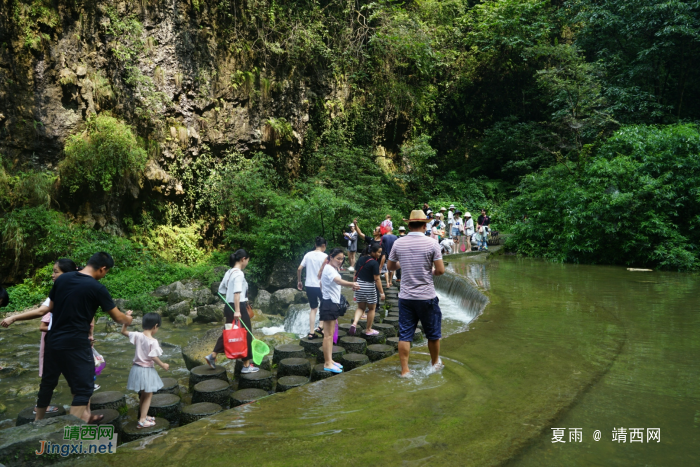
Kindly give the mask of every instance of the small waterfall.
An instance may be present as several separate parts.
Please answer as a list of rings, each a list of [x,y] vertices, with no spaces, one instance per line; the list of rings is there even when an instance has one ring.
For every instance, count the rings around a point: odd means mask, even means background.
[[[477,318],[482,312],[489,301],[487,297],[471,284],[468,279],[450,272],[434,278],[434,283],[441,301],[441,308],[443,311],[443,317],[452,319],[463,322],[467,324]]]
[[[300,335],[306,335],[309,331],[309,316],[310,310],[308,304],[294,304],[289,306],[289,308],[285,317],[283,326],[266,327],[262,329],[262,332],[267,335],[271,335],[280,332],[285,332]],[[318,314],[317,312],[316,322],[316,326],[318,326]]]

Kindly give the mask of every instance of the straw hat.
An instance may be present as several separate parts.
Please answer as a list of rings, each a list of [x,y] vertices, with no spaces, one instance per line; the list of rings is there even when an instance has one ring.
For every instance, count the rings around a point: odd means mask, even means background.
[[[455,205],[453,204],[452,203],[449,207],[449,209],[455,209]]]
[[[472,217],[470,213],[471,212],[466,212],[465,215],[465,217],[469,217],[470,219]]]
[[[410,214],[409,219],[403,219],[405,223],[406,222],[422,222],[426,223],[430,221],[422,210],[412,210]]]
[[[441,207],[440,209],[441,213],[442,211],[446,211],[447,209],[445,207]]]

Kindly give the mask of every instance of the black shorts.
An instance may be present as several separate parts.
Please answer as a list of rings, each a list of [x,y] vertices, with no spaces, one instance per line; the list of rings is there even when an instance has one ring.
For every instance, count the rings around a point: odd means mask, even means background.
[[[341,315],[340,310],[340,305],[336,304],[329,300],[322,299],[320,307],[319,318],[320,321],[335,321]]]
[[[306,290],[307,296],[310,308],[314,309],[318,308],[320,303],[322,299],[322,293],[320,287],[308,287],[307,285]]]
[[[62,373],[71,388],[73,396],[72,406],[87,406],[94,389],[95,370],[93,353],[91,348],[55,350],[47,343],[45,350],[43,373],[38,396],[37,407],[44,408],[50,404],[53,392],[58,383],[59,378]]]

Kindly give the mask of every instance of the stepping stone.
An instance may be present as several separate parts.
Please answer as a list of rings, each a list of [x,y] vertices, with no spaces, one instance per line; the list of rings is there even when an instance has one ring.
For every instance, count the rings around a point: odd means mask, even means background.
[[[227,407],[229,402],[229,398],[231,390],[229,383],[218,379],[209,379],[196,384],[194,387],[194,392],[192,396],[192,403],[208,402],[216,404],[222,407]]]
[[[268,392],[261,389],[245,389],[239,390],[235,392],[231,395],[231,407],[235,407],[255,401],[268,396]]]
[[[372,362],[388,357],[394,354],[394,349],[391,345],[378,344],[368,345],[367,351],[367,355]]]
[[[336,375],[336,373],[324,371],[324,364],[322,363],[314,366],[312,371],[311,378],[311,382],[319,381]]]
[[[277,377],[280,378],[287,376],[302,376],[308,378],[311,371],[311,366],[307,358],[288,358],[279,362],[277,373]]]
[[[179,421],[181,411],[180,400],[179,396],[171,394],[154,394],[152,397],[151,404],[148,411],[148,415],[158,418],[163,418],[167,420],[172,424],[178,423]]]
[[[302,376],[295,375],[291,376],[285,376],[277,380],[276,392],[284,392],[296,387],[298,387],[308,383],[310,378]]]
[[[339,339],[346,336],[347,334],[347,332],[343,330],[339,329],[338,332],[338,339]]]
[[[128,411],[125,396],[123,393],[116,391],[104,391],[93,395],[90,401],[90,407],[91,411],[103,409],[113,409],[118,411],[121,415],[125,415]]]
[[[272,364],[279,364],[280,361],[287,358],[305,358],[305,350],[302,346],[295,344],[284,344],[282,345],[278,345],[274,350],[273,360]]]
[[[225,368],[222,366],[217,366],[214,370],[207,365],[202,365],[194,368],[190,371],[189,382],[189,391],[192,392],[195,385],[201,382],[212,379],[217,379],[229,383]]]
[[[261,362],[259,366],[260,369],[270,371],[272,370],[272,365],[270,356],[266,355]],[[241,373],[241,369],[243,368],[243,361],[239,359],[235,362],[234,377],[235,378],[239,377]]]
[[[347,353],[354,354],[365,354],[367,344],[366,340],[359,337],[347,336],[339,339],[339,345],[345,349]]]
[[[398,333],[399,325],[399,318],[398,316],[394,316],[388,315],[390,316],[385,317],[383,321],[383,324],[387,324],[393,326]]]
[[[391,306],[389,309],[389,313],[394,313],[398,315],[400,312],[399,307],[397,306]]]
[[[245,374],[241,374],[238,385],[238,389],[261,389],[267,391],[272,391],[274,385],[271,371],[263,370],[262,369],[257,372]]]
[[[398,307],[398,298],[387,298],[386,301],[387,304],[391,307]]]
[[[209,402],[201,402],[183,407],[180,416],[180,427],[206,417],[220,412],[223,410],[221,406],[215,403]]]
[[[384,290],[386,298],[393,298],[398,297],[399,292],[398,290],[393,288],[389,288]]]
[[[338,363],[342,357],[346,352],[344,348],[339,346],[334,345],[332,348],[332,359]],[[324,363],[324,356],[323,351],[320,347],[316,359],[317,363]]]
[[[393,325],[386,323],[388,324],[383,324],[379,323],[381,324],[375,324],[374,323],[373,328],[381,333],[386,337],[392,337],[397,336],[397,330]]]
[[[424,339],[424,335],[422,331],[422,328],[418,328],[415,330],[413,342],[422,342]]]
[[[167,419],[161,418],[156,418],[155,420],[156,424],[152,427],[138,429],[137,425],[137,421],[131,421],[125,424],[122,429],[122,438],[123,442],[129,442],[148,437],[165,431],[170,429],[170,423]]]
[[[177,395],[179,395],[179,385],[177,380],[173,378],[162,378],[163,387],[156,392],[156,394],[163,394],[167,393]]]
[[[344,355],[341,362],[344,367],[344,371],[349,371],[356,368],[369,363],[369,359],[366,354],[352,353]]]
[[[386,345],[390,345],[391,346],[397,351],[398,351],[399,337],[390,337],[386,339]],[[410,347],[412,347],[413,343],[411,341],[410,343]]]
[[[19,426],[33,422],[34,422],[35,418],[34,410],[34,406],[27,408],[20,411],[17,417],[16,426]],[[58,411],[53,413],[45,413],[45,419],[66,415],[66,410],[61,405],[57,405]]]
[[[113,425],[115,430],[121,435],[121,425],[120,420],[121,416],[119,412],[113,409],[98,409],[100,410],[91,411],[91,415],[103,415],[103,419],[96,423],[96,425]]]
[[[363,330],[367,328],[367,320],[365,319],[360,319],[358,322],[358,326],[357,324],[358,330],[363,328]]]
[[[346,334],[349,330],[352,324],[353,323],[341,323],[343,324],[339,324],[339,331],[341,330],[346,332]]]
[[[313,339],[308,339],[308,336],[300,340],[299,344],[303,347],[305,351],[307,356],[315,356],[318,348],[322,345],[323,338],[317,337]]]
[[[384,344],[386,340],[386,337],[380,332],[376,335],[368,336],[365,332],[365,331],[360,332],[362,333],[358,333],[358,337],[362,338],[362,339],[366,340],[368,345],[377,344]]]

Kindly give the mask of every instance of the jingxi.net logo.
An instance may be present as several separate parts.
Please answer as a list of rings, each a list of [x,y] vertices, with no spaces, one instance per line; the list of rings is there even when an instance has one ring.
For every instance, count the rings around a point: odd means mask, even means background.
[[[111,454],[116,452],[117,440],[117,434],[114,429],[113,425],[77,425],[64,427],[63,442],[54,442],[46,440],[41,440],[39,449],[35,451],[36,455],[58,455],[65,457],[72,455],[95,454]]]

